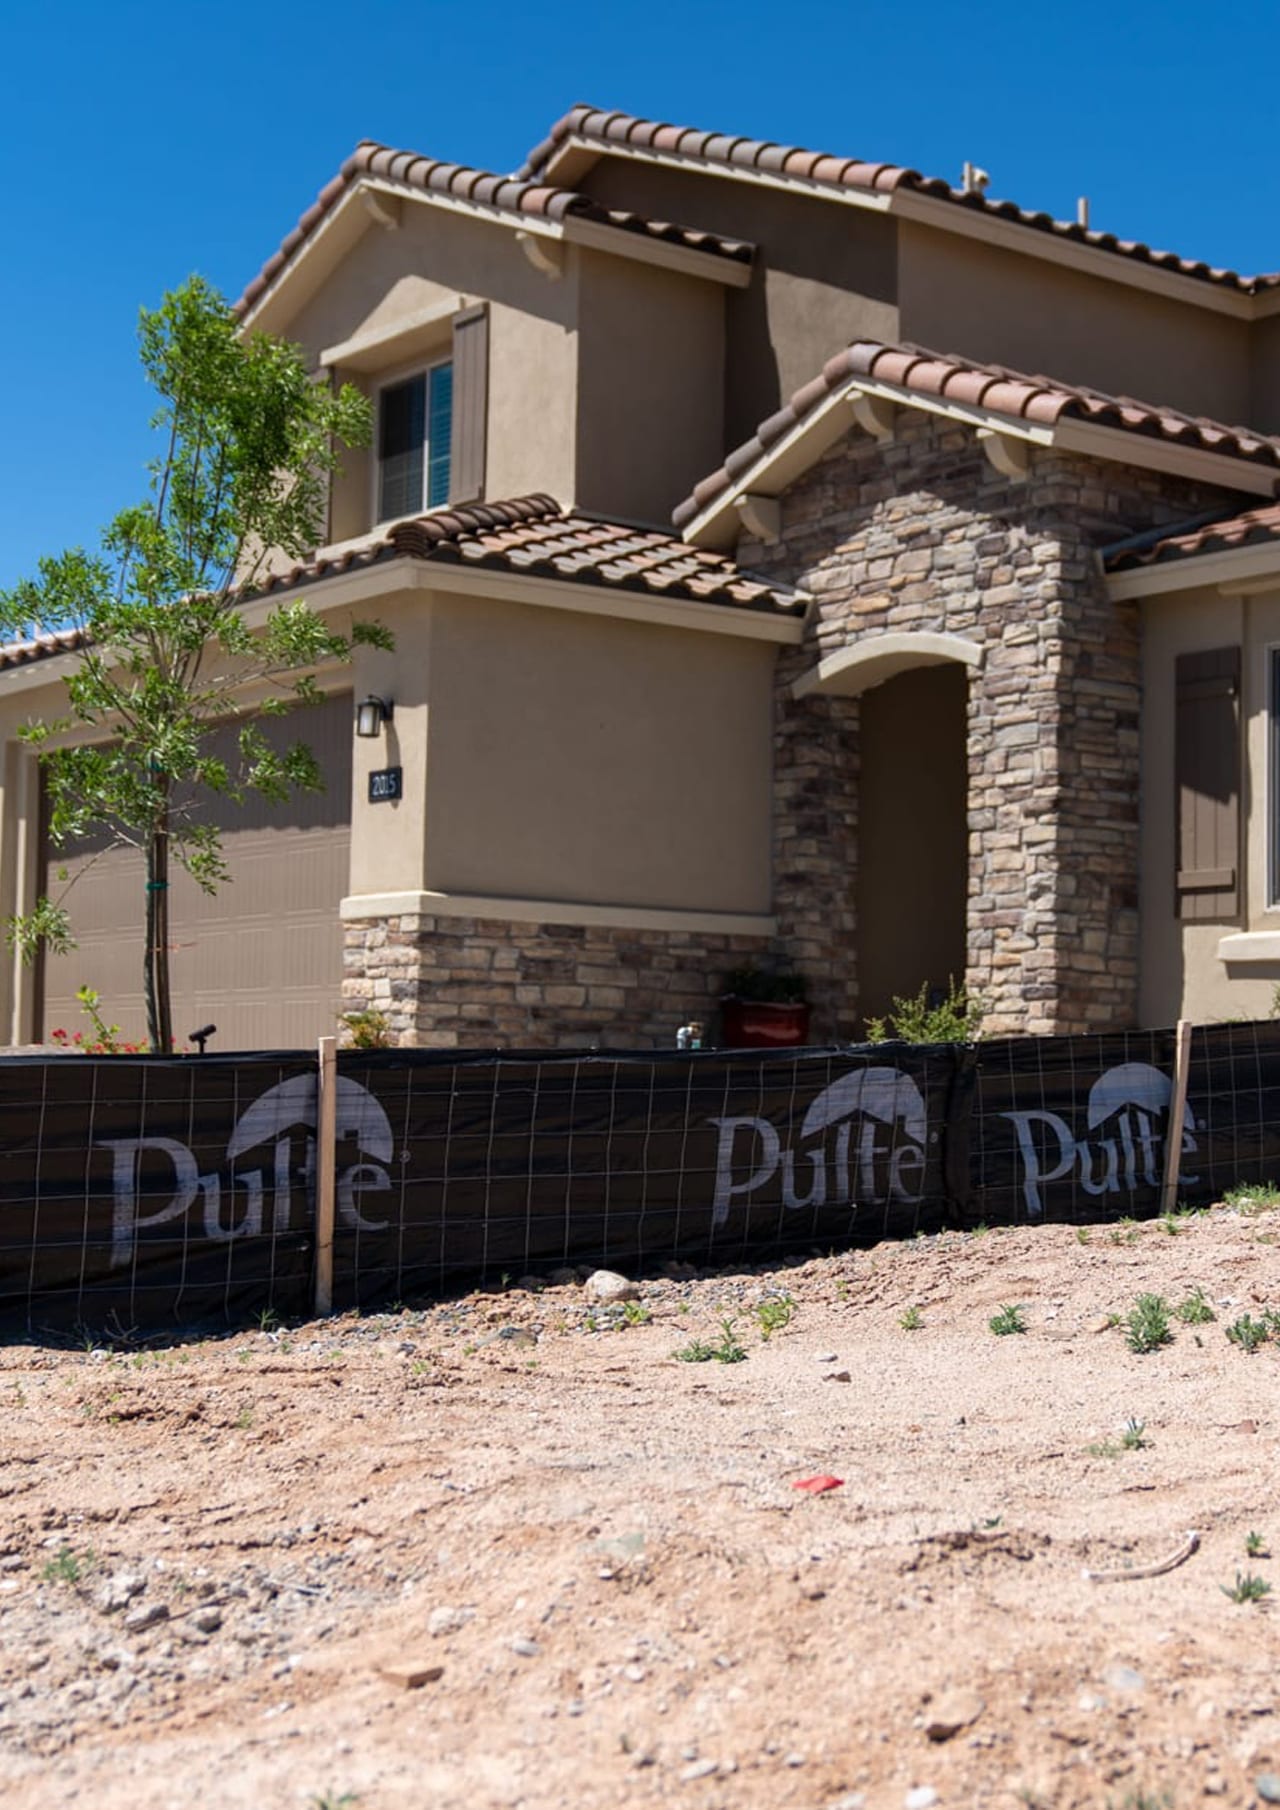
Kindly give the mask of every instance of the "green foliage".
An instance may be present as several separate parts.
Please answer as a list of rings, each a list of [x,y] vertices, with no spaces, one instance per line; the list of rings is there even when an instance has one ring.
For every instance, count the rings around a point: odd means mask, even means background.
[[[1127,1422],[1121,1437],[1122,1446],[1126,1450],[1138,1450],[1146,1448],[1150,1443],[1145,1437],[1145,1422],[1132,1416]]]
[[[789,972],[771,972],[751,966],[747,966],[728,972],[723,983],[723,997],[754,1003],[801,1004],[807,1002],[807,982],[803,976]]]
[[[1173,1312],[1176,1318],[1185,1324],[1202,1324],[1214,1322],[1216,1315],[1202,1288],[1198,1286],[1193,1289],[1174,1307]]]
[[[1270,1326],[1266,1319],[1255,1319],[1247,1313],[1240,1316],[1224,1329],[1227,1339],[1238,1346],[1247,1354],[1252,1355],[1270,1336]]]
[[[794,1300],[788,1293],[761,1300],[753,1309],[759,1324],[762,1340],[767,1342],[773,1333],[783,1329],[790,1323],[795,1311]]]
[[[733,1364],[746,1360],[748,1353],[736,1337],[736,1319],[726,1315],[721,1321],[721,1331],[719,1339],[712,1341],[691,1341],[689,1345],[679,1349],[673,1354],[678,1361],[690,1363],[713,1361],[725,1364]]]
[[[70,1545],[63,1543],[55,1555],[48,1560],[42,1570],[41,1576],[44,1582],[60,1582],[74,1585],[79,1583],[85,1574],[95,1564],[95,1554],[90,1548],[78,1555]]]
[[[380,625],[359,622],[341,634],[299,599],[265,609],[252,628],[241,606],[261,586],[268,555],[304,560],[323,537],[329,483],[343,448],[369,439],[369,404],[357,390],[311,377],[302,350],[259,333],[242,334],[234,311],[209,284],[194,276],[140,318],[141,359],[160,405],[153,419],[163,449],[151,467],[150,496],[116,515],[93,552],[78,548],[39,561],[37,575],[0,594],[0,633],[14,636],[72,628],[81,634],[76,666],[66,681],[67,716],[29,724],[19,733],[40,758],[46,784],[51,840],[60,847],[105,831],[105,847],[134,846],[146,856],[145,920],[139,935],[152,1048],[172,1048],[168,979],[167,873],[176,862],[209,894],[227,877],[220,839],[207,808],[211,797],[242,805],[252,794],[278,801],[324,785],[318,762],[304,741],[276,747],[253,721],[241,721],[230,761],[214,753],[214,729],[245,711],[246,688],[255,687],[254,713],[270,716],[318,699],[316,666],[349,659],[356,645],[391,646]],[[42,945],[63,951],[73,945],[64,892],[7,923],[10,944],[29,960]]]
[[[1280,1206],[1280,1188],[1273,1182],[1258,1183],[1241,1183],[1226,1191],[1223,1196],[1223,1203],[1247,1214],[1266,1210]]]
[[[1021,1306],[1017,1304],[1004,1304],[995,1315],[990,1318],[988,1323],[990,1331],[998,1336],[1006,1336],[1025,1333],[1027,1329]]]
[[[883,1018],[867,1018],[866,1038],[870,1043],[893,1039],[921,1045],[975,1041],[980,1037],[985,1008],[981,1001],[968,995],[964,987],[950,977],[946,997],[939,998],[926,981],[912,997],[894,996],[890,1013]]]
[[[1148,1354],[1171,1342],[1173,1337],[1169,1322],[1169,1306],[1161,1295],[1145,1293],[1139,1296],[1125,1319],[1126,1340],[1129,1350],[1137,1354]]]
[[[902,1330],[911,1331],[920,1329],[924,1324],[922,1315],[918,1306],[910,1305],[899,1318],[898,1323]]]
[[[1251,1531],[1246,1535],[1245,1546],[1246,1555],[1251,1558],[1261,1558],[1269,1556],[1265,1536],[1256,1531]]]
[[[385,1013],[375,1008],[366,1008],[341,1014],[338,1021],[347,1031],[351,1047],[359,1049],[380,1049],[392,1047],[392,1031],[389,1019]]]
[[[1261,1601],[1272,1592],[1272,1584],[1258,1574],[1236,1572],[1235,1585],[1219,1587],[1232,1602],[1238,1604]]]
[[[622,1303],[624,1323],[629,1326],[643,1325],[649,1323],[652,1317],[650,1309],[638,1301],[630,1300]]]

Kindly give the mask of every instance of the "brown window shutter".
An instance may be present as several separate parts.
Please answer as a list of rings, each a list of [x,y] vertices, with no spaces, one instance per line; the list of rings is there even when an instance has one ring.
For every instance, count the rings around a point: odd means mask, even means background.
[[[452,409],[450,479],[450,502],[454,504],[482,500],[485,494],[489,321],[487,303],[462,310],[454,319],[452,346]]]
[[[1175,674],[1176,914],[1181,920],[1219,922],[1238,919],[1241,910],[1239,797],[1241,776],[1240,648],[1226,648],[1177,656]]]

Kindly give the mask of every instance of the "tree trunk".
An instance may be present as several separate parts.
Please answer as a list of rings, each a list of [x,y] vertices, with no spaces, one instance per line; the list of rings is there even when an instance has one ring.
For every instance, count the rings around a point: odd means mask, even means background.
[[[167,805],[149,836],[147,847],[145,993],[149,1042],[153,1053],[170,1054],[173,1048],[170,972],[168,810]]]

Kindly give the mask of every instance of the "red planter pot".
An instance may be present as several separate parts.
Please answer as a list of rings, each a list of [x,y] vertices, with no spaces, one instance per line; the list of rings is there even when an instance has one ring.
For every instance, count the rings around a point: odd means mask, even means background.
[[[749,1001],[726,996],[721,1002],[723,1044],[727,1048],[775,1048],[803,1046],[808,1040],[811,1010],[807,1003],[794,1004]]]

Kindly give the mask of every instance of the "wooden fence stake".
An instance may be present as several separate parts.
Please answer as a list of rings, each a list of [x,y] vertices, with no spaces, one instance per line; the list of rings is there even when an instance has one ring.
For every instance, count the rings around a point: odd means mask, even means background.
[[[1176,1211],[1178,1181],[1181,1157],[1187,1093],[1192,1026],[1191,1021],[1181,1019],[1177,1022],[1173,1087],[1166,1150],[1162,1208],[1165,1213]]]
[[[316,1251],[314,1310],[316,1317],[326,1316],[332,1312],[333,1249],[336,1184],[336,1119],[337,1097],[336,1037],[326,1035],[318,1040]]]

